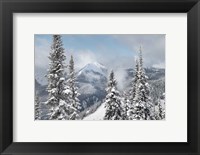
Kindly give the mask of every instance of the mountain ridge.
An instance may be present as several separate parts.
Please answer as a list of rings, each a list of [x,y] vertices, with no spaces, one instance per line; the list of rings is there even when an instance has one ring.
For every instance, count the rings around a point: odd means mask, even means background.
[[[103,103],[106,95],[106,91],[105,91],[107,84],[108,73],[108,69],[100,63],[94,62],[95,63],[90,63],[86,65],[76,73],[76,78],[78,89],[79,87],[78,91],[80,94],[79,99],[82,106],[82,111],[89,108],[96,104]],[[165,69],[153,68],[145,68],[146,73],[149,78],[149,83],[154,87],[158,87],[159,85],[159,88],[154,88],[157,93],[162,93],[160,90],[164,91],[165,85],[164,81],[165,73]],[[38,93],[42,99],[40,100],[45,101],[47,98],[48,94],[46,91],[46,85],[42,85],[35,79],[36,80],[35,84],[35,88]],[[124,84],[127,91],[130,87],[130,82],[132,82],[132,78],[134,74],[134,69],[130,68],[126,69],[125,68],[126,75]],[[157,95],[153,94],[154,96],[158,96],[158,94]]]

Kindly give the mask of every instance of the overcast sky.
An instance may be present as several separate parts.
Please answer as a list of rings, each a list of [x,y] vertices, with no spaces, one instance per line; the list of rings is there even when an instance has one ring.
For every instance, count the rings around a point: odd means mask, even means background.
[[[127,34],[121,35],[62,35],[62,39],[67,58],[67,62],[68,62],[70,55],[74,55],[75,63],[77,69],[84,67],[88,63],[94,62],[98,62],[104,65],[109,69],[122,68],[129,68],[134,66],[134,61],[138,54],[139,47],[141,46],[142,48],[144,59],[144,63],[145,67],[158,67],[165,68],[165,35],[161,34],[147,34],[149,35],[144,34],[140,35],[131,34],[125,35]],[[35,66],[41,68],[47,68],[49,63],[48,57],[50,49],[52,42],[52,35],[35,35]]]

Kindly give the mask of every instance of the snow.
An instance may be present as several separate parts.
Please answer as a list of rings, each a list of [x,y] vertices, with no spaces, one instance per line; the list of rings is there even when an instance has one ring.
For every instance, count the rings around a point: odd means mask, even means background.
[[[90,84],[84,83],[85,84],[81,86],[78,91],[80,92],[84,92],[84,94],[93,94],[97,91],[96,90],[94,86]]]
[[[165,109],[165,99],[161,99],[160,102],[160,103],[163,109],[164,107]]]
[[[62,106],[66,104],[66,102],[62,100],[60,100],[59,105]]]
[[[101,64],[97,62],[94,62],[93,64],[100,68],[102,68],[106,69],[106,67]]]
[[[106,67],[102,65],[97,62],[92,62],[94,63],[90,63],[88,64],[83,68],[79,71],[78,75],[83,74],[81,73],[92,72],[90,71],[101,73],[99,74],[105,75],[106,73]]]
[[[62,92],[65,94],[70,94],[71,92],[71,90],[67,89],[66,89]]]
[[[105,105],[105,103],[101,103],[103,104],[98,108],[97,109],[95,112],[85,117],[83,120],[103,120],[103,119],[105,115],[106,110]]]
[[[62,77],[61,76],[60,81],[64,81],[66,79]]]
[[[47,92],[49,92],[53,94],[57,92],[57,88],[52,88],[52,89]]]

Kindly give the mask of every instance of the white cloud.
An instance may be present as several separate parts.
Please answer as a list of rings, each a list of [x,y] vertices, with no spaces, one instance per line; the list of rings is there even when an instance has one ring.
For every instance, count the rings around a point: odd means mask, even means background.
[[[125,44],[136,54],[138,54],[139,48],[141,45],[142,47],[143,55],[144,59],[144,63],[146,67],[150,67],[154,64],[166,63],[165,62],[165,35],[155,35],[151,34],[151,35],[144,34],[144,35],[139,34],[137,35],[134,34],[134,36],[132,35],[123,35],[121,36],[117,35],[113,35],[114,37]]]
[[[116,81],[117,79],[117,85],[119,89],[120,90],[124,90],[124,88],[126,81],[125,77],[127,76],[127,73],[124,68],[119,68],[115,70],[114,70]]]
[[[42,38],[35,37],[35,66],[41,68],[46,68],[48,65],[49,60],[48,58],[51,47],[50,43],[45,39],[40,39]]]
[[[159,64],[155,64],[151,67],[160,68],[165,68],[165,63],[161,63]]]
[[[67,58],[67,62],[69,62],[70,56],[68,55],[73,55],[75,63],[75,67],[77,70],[82,68],[83,67],[87,64],[89,63],[98,62],[96,56],[92,51],[88,50],[79,51],[73,52],[74,50],[72,49],[67,52],[68,57]]]

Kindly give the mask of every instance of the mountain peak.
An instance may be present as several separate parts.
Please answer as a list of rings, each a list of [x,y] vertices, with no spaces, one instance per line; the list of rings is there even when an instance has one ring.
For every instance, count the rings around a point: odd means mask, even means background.
[[[106,67],[100,63],[96,62],[94,62],[89,64],[94,65],[100,68],[105,68],[106,70]]]
[[[79,72],[80,75],[82,72],[90,72],[91,71],[99,73],[103,75],[105,75],[107,70],[105,66],[97,62],[91,62],[93,63],[89,63],[82,68]]]

